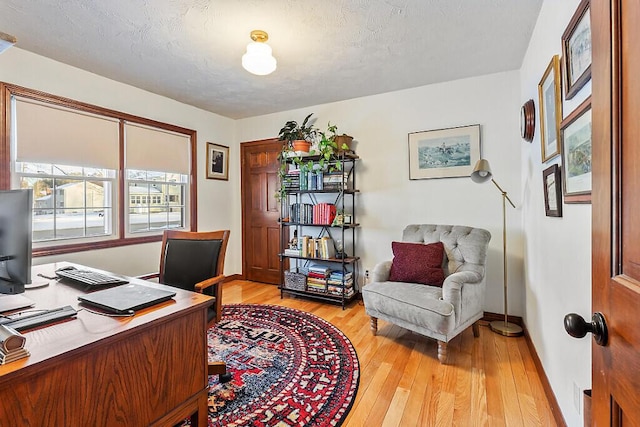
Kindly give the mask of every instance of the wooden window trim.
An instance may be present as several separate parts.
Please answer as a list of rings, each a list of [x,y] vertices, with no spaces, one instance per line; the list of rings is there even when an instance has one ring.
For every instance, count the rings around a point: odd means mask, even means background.
[[[63,245],[55,245],[33,249],[33,257],[55,255],[153,242],[162,241],[162,235],[135,237],[125,237],[125,205],[124,146],[124,123],[128,122],[141,124],[188,135],[190,139],[191,161],[189,181],[190,200],[189,204],[190,216],[190,231],[197,231],[197,131],[93,105],[8,83],[0,82],[0,189],[10,189],[11,183],[11,154],[10,150],[11,120],[11,96],[18,96],[69,108],[105,116],[119,120],[119,143],[120,157],[117,184],[119,189],[118,196],[118,232],[115,239],[102,241]]]

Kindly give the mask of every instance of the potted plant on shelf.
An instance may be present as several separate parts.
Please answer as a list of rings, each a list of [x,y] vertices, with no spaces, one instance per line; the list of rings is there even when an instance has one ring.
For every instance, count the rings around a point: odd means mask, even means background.
[[[279,139],[286,142],[286,149],[295,151],[296,152],[309,152],[312,143],[317,136],[318,132],[316,128],[308,122],[313,114],[311,113],[305,117],[301,125],[294,121],[287,121],[284,126],[279,130]]]

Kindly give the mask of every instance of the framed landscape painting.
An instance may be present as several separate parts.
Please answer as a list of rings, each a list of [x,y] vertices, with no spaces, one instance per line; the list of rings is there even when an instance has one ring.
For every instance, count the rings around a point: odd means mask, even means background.
[[[565,100],[572,99],[575,94],[584,86],[591,76],[592,49],[591,42],[591,34],[589,0],[582,0],[579,5],[562,37],[563,62],[564,74]]]
[[[562,109],[560,85],[559,57],[554,54],[538,86],[539,98],[540,120],[542,162],[545,162],[560,154],[560,124],[562,117]]]
[[[437,178],[468,177],[472,173],[474,165],[480,158],[481,153],[480,138],[480,124],[467,126],[410,133],[408,137],[409,149],[409,176],[411,180]]]
[[[207,172],[206,177],[209,179],[228,180],[229,147],[211,143],[207,143]]]
[[[592,176],[592,131],[591,108],[591,98],[589,97],[562,122],[561,131],[563,165],[564,195],[565,203],[591,203]]]

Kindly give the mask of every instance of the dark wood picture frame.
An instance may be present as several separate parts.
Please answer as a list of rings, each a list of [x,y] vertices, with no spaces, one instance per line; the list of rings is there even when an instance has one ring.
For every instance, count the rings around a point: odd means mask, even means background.
[[[562,217],[562,197],[561,168],[556,164],[554,164],[543,171],[543,187],[545,206],[545,215],[551,217]]]
[[[229,151],[229,147],[213,143],[207,142],[206,169],[206,179],[228,180]]]
[[[591,203],[591,196],[592,184],[591,180],[592,138],[591,97],[584,100],[573,112],[562,121],[561,128],[562,155],[563,171],[563,191],[565,203]]]
[[[591,77],[591,58],[592,54],[591,39],[590,8],[590,0],[582,0],[579,5],[562,36],[562,47],[565,95],[566,100],[572,99],[577,92],[588,82]]]
[[[558,55],[554,55],[551,60],[538,86],[540,119],[540,134],[542,161],[543,163],[555,157],[561,153],[560,134],[560,125],[562,118],[562,104],[561,99],[559,59]]]

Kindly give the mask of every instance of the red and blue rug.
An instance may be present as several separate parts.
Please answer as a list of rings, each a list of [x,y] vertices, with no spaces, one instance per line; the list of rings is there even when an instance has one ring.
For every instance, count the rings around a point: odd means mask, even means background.
[[[227,363],[227,371],[234,377],[229,383],[219,384],[217,376],[210,376],[209,415],[209,426],[338,426],[342,424],[354,401],[359,382],[359,364],[356,352],[348,338],[332,324],[312,314],[291,308],[269,305],[245,305],[223,305],[222,320],[208,331],[209,360],[221,360]]]

